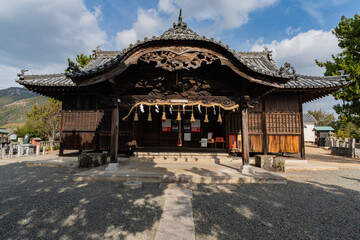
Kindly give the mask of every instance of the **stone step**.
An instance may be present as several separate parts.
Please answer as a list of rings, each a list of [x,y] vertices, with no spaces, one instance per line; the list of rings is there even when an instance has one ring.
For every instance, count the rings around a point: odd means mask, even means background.
[[[135,152],[134,155],[136,157],[142,158],[146,158],[151,157],[149,158],[158,157],[184,157],[201,158],[214,157],[221,158],[228,157],[228,153],[196,153],[182,152],[178,153],[174,152]]]
[[[229,163],[235,161],[241,160],[240,158],[224,157],[219,158],[217,157],[206,157],[202,156],[201,158],[197,157],[162,157],[158,156],[154,157],[134,157],[134,156],[129,158],[130,161],[143,162],[165,163],[192,163],[196,162],[203,163]]]

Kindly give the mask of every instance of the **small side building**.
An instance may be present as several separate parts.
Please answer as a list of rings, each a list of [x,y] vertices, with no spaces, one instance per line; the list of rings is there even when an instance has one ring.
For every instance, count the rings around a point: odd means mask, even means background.
[[[9,142],[9,132],[4,129],[5,128],[0,128],[0,148],[6,148]]]
[[[304,136],[304,141],[307,142],[315,143],[315,133],[313,130],[317,122],[317,121],[311,114],[307,113],[303,115]]]
[[[316,135],[316,142],[317,146],[330,146],[330,137],[332,133],[335,130],[330,126],[317,126],[313,128],[315,129],[314,130]]]

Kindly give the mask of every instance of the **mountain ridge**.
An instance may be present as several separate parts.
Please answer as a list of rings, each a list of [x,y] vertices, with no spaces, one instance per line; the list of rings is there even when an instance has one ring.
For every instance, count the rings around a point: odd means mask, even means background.
[[[34,105],[41,105],[47,102],[48,98],[37,94],[30,91],[25,88],[17,87],[12,87],[0,90],[0,127],[10,128],[23,124],[26,120],[26,114],[32,110]]]

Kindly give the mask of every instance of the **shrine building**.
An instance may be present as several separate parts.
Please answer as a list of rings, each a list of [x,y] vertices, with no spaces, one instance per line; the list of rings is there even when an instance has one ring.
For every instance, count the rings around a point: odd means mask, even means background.
[[[102,51],[99,46],[94,52],[93,58],[83,70],[69,64],[69,73],[39,75],[27,75],[22,71],[17,82],[30,90],[45,96],[61,100],[62,104],[60,142],[60,155],[65,150],[110,151],[111,162],[116,162],[118,154],[124,152],[240,152],[243,159],[243,166],[249,165],[249,153],[276,154],[298,154],[299,158],[304,159],[305,153],[303,123],[303,104],[329,94],[348,84],[344,76],[321,77],[298,75],[288,62],[282,67],[278,67],[272,58],[271,51],[266,49],[261,52],[237,52],[221,42],[204,36],[200,36],[186,25],[180,15],[178,22],[160,36],[155,36],[138,41],[122,51]]]

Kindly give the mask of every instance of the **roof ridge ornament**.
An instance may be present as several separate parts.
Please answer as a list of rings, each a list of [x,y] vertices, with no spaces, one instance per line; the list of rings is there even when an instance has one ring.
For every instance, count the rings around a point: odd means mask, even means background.
[[[98,53],[102,51],[101,49],[101,45],[99,45],[101,44],[97,45],[95,50],[92,50],[94,58],[95,57],[97,57]]]
[[[180,9],[180,11],[178,19],[178,23],[173,22],[173,28],[170,28],[161,35],[161,38],[183,38],[181,37],[188,38],[196,38],[200,37],[196,32],[191,29],[187,27],[187,23],[185,22],[183,22],[182,15],[182,9]]]
[[[280,75],[295,75],[296,73],[296,71],[292,65],[291,67],[291,64],[287,62],[286,63],[285,61],[284,66],[280,67],[279,72]],[[290,73],[290,70],[292,70],[292,73]]]
[[[173,26],[173,28],[177,28],[181,27],[183,28],[187,28],[187,23],[182,21],[182,14],[181,16],[182,12],[182,10],[180,7],[180,12],[179,14],[178,21],[177,25],[174,21]]]
[[[272,51],[268,49],[268,48],[265,44],[263,52],[267,54],[268,60],[271,60],[269,61],[273,60],[272,57]]]
[[[81,71],[79,67],[74,63],[75,62],[70,61],[68,63],[68,68],[66,70],[71,73],[80,73]]]
[[[18,73],[17,75],[19,78],[19,80],[24,80],[25,76],[25,72],[29,71],[30,70],[22,69],[21,68],[21,73]]]

